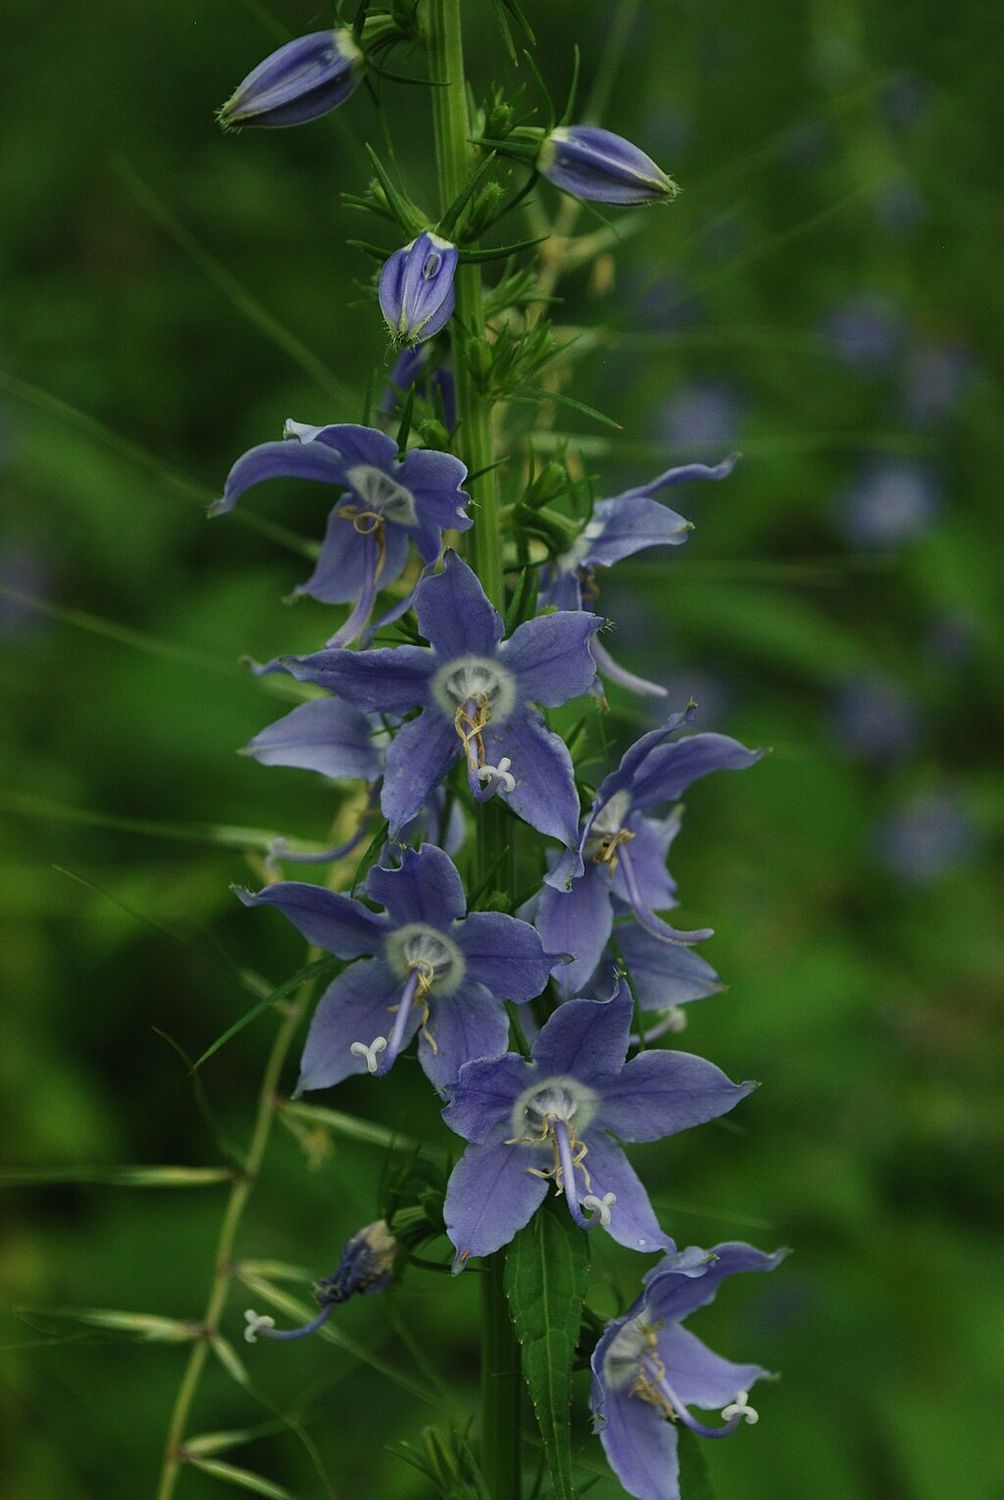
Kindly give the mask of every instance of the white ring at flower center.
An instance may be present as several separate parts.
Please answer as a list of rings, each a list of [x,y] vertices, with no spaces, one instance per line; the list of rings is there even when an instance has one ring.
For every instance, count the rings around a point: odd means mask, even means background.
[[[417,516],[413,494],[384,471],[372,465],[360,464],[346,470],[346,478],[353,491],[366,508],[374,511],[391,521],[404,526],[416,526]]]
[[[385,941],[385,957],[391,969],[399,979],[406,981],[414,967],[427,966],[432,971],[431,994],[438,996],[452,995],[461,984],[466,970],[466,959],[455,942],[440,931],[426,924],[416,922],[404,925],[389,934]]]
[[[441,666],[431,679],[431,691],[435,701],[449,719],[453,720],[457,710],[472,700],[477,702],[483,698],[487,705],[491,722],[496,725],[504,724],[516,705],[517,687],[515,676],[497,660],[472,654],[457,657]]]
[[[581,1140],[581,1135],[595,1117],[600,1104],[600,1098],[597,1093],[579,1080],[566,1075],[557,1075],[536,1082],[521,1092],[514,1104],[511,1117],[511,1135],[517,1139],[541,1135],[548,1120],[561,1120],[573,1126],[577,1136]]]

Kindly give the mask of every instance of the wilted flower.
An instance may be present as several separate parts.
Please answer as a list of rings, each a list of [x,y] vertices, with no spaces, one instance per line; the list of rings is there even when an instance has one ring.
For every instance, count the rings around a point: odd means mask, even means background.
[[[464,1061],[503,1051],[509,1034],[503,1000],[522,1003],[536,997],[545,986],[556,956],[545,953],[539,934],[528,923],[499,912],[467,913],[463,880],[444,851],[426,843],[418,851],[405,849],[399,868],[372,867],[365,882],[366,896],[386,908],[383,916],[349,896],[306,882],[278,882],[257,893],[236,891],[245,906],[275,906],[311,943],[352,962],[325,991],[315,1011],[304,1048],[298,1092],[329,1087],[358,1072],[385,1075],[416,1033],[420,1032],[418,1056],[426,1074],[437,1087],[452,1082]]]
[[[298,1339],[314,1332],[326,1322],[335,1306],[341,1305],[355,1295],[371,1295],[385,1290],[392,1280],[394,1261],[400,1245],[383,1219],[366,1226],[346,1242],[342,1249],[339,1265],[331,1276],[314,1284],[314,1297],[323,1310],[306,1325],[290,1330],[276,1330],[272,1316],[261,1315],[250,1309],[245,1312],[245,1340],[252,1344],[260,1337],[285,1341]]]
[[[274,478],[303,478],[337,486],[345,491],[330,513],[321,552],[312,576],[295,590],[327,603],[355,601],[350,617],[328,644],[345,647],[360,636],[369,623],[379,590],[396,581],[407,563],[409,542],[413,542],[425,563],[438,559],[444,529],[467,530],[473,524],[464,508],[470,496],[460,487],[467,475],[466,466],[453,455],[428,449],[411,449],[399,460],[396,441],[376,429],[353,424],[314,427],[287,420],[284,441],[256,445],[237,461],[227,477],[223,496],[210,507],[210,516],[228,513],[250,487]]]
[[[480,803],[499,793],[516,813],[539,831],[569,844],[576,844],[579,807],[571,758],[560,736],[548,730],[534,704],[554,708],[589,690],[597,670],[588,645],[603,620],[582,612],[559,612],[523,622],[506,641],[502,618],[489,602],[476,575],[453,551],[447,550],[444,570],[420,581],[413,600],[419,628],[431,647],[404,646],[355,653],[336,649],[283,660],[291,675],[329,690],[362,710],[397,715],[420,707],[421,714],[400,726],[387,752],[381,806],[393,833],[417,814],[460,756],[464,756],[471,795]]]
[[[445,325],[453,311],[455,302],[454,281],[459,253],[455,245],[428,230],[389,257],[382,270],[379,282],[379,303],[392,336],[402,344],[414,344],[434,337]]]
[[[505,1244],[531,1219],[553,1181],[575,1223],[583,1229],[602,1227],[620,1244],[646,1253],[673,1246],[659,1226],[645,1189],[614,1139],[649,1143],[726,1114],[756,1086],[752,1083],[734,1084],[714,1064],[686,1053],[651,1049],[625,1063],[634,1008],[630,991],[622,981],[612,1000],[568,1000],[554,1011],[534,1041],[530,1061],[514,1053],[474,1060],[461,1069],[443,1120],[470,1143],[450,1177],[444,1207],[445,1229],[456,1250],[454,1269],[460,1271],[471,1256],[486,1256]]]
[[[556,127],[542,142],[536,164],[538,172],[561,190],[582,199],[623,205],[672,200],[679,188],[645,153],[624,138],[597,126]]]
[[[363,55],[349,29],[338,29],[316,32],[294,39],[272,53],[247,76],[219,111],[219,120],[225,128],[251,126],[283,127],[296,125],[319,118],[345,102],[355,90],[359,81]]]
[[[787,1252],[768,1255],[740,1242],[720,1244],[709,1252],[693,1248],[668,1256],[645,1277],[645,1290],[626,1313],[609,1324],[593,1352],[591,1402],[594,1418],[606,1455],[626,1492],[638,1500],[680,1500],[676,1423],[682,1423],[703,1437],[728,1437],[743,1424],[755,1425],[759,1414],[748,1404],[751,1386],[769,1373],[757,1365],[737,1365],[715,1354],[680,1324],[690,1313],[712,1302],[722,1281],[737,1272],[775,1270]],[[689,1405],[722,1409],[723,1427],[710,1427],[691,1416]]]

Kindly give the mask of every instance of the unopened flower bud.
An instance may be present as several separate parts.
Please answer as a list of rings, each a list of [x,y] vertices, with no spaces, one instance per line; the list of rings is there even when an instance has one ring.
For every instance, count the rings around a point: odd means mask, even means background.
[[[468,341],[467,348],[467,356],[470,369],[480,383],[486,381],[491,372],[493,360],[491,346],[485,338],[473,338]]]
[[[590,126],[572,126],[553,129],[541,145],[536,165],[540,174],[563,191],[581,199],[624,205],[671,200],[678,192],[677,185],[645,153],[628,141],[602,128]]]
[[[317,1283],[314,1288],[315,1300],[323,1307],[341,1304],[354,1295],[370,1295],[384,1290],[391,1280],[398,1243],[384,1220],[377,1220],[362,1229],[343,1245],[339,1266],[331,1276]]]
[[[549,460],[536,476],[528,488],[523,501],[533,509],[539,509],[564,491],[569,486],[569,477],[565,466],[555,460]]]
[[[395,252],[384,265],[379,282],[379,303],[385,319],[395,339],[404,344],[414,344],[431,338],[443,328],[453,311],[455,299],[454,280],[459,253],[454,244],[427,230],[405,247]]]
[[[355,90],[360,78],[363,55],[348,28],[316,32],[294,39],[271,54],[248,75],[219,111],[218,117],[224,128],[251,126],[284,127],[296,125],[319,118],[345,102]]]

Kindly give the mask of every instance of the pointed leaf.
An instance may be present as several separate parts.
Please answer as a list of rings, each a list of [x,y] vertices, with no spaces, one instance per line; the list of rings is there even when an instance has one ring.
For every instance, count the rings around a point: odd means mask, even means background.
[[[570,1435],[571,1374],[587,1283],[589,1261],[586,1235],[574,1225],[561,1203],[547,1202],[510,1244],[506,1257],[505,1285],[515,1329],[522,1348],[523,1373],[530,1391],[546,1455],[555,1500],[574,1500]]]
[[[279,987],[273,990],[234,1023],[206,1049],[193,1066],[193,1071],[197,1070],[229,1040],[262,1013],[299,988],[301,984],[316,977],[333,972],[342,965],[340,960],[329,956],[305,965]]]
[[[190,1455],[208,1456],[245,1444],[262,1435],[260,1429],[249,1428],[211,1432],[184,1439],[185,1452]]]
[[[23,1314],[74,1322],[112,1333],[124,1334],[143,1342],[167,1342],[172,1343],[191,1342],[202,1335],[201,1325],[156,1315],[116,1310],[80,1307],[53,1306],[49,1307],[23,1307],[17,1310]]]
[[[700,1441],[682,1422],[677,1425],[680,1500],[715,1500],[709,1472]]]
[[[220,1363],[230,1376],[240,1385],[246,1389],[250,1386],[250,1378],[245,1366],[231,1343],[220,1335],[214,1335],[210,1340],[213,1351]]]
[[[234,1173],[228,1167],[212,1168],[169,1166],[115,1166],[85,1165],[34,1169],[0,1169],[0,1187],[54,1184],[102,1184],[131,1187],[149,1187],[182,1188],[208,1186],[233,1181]]]
[[[273,1500],[296,1500],[293,1492],[251,1471],[240,1468],[216,1459],[190,1457],[188,1461],[190,1465],[227,1483]]]
[[[283,1104],[282,1113],[306,1124],[324,1128],[336,1135],[354,1141],[404,1153],[431,1148],[413,1137],[326,1107],[303,1103],[298,1100]]]

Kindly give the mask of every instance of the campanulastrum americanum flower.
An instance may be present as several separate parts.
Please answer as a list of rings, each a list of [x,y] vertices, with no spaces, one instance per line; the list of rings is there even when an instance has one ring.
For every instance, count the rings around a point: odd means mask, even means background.
[[[730,1437],[742,1424],[755,1425],[759,1414],[749,1404],[749,1390],[769,1373],[757,1365],[736,1364],[717,1355],[680,1324],[693,1311],[712,1302],[722,1281],[741,1271],[773,1271],[788,1253],[784,1250],[768,1255],[740,1242],[730,1242],[706,1252],[695,1247],[668,1256],[644,1278],[645,1290],[628,1311],[607,1326],[592,1356],[591,1406],[606,1456],[627,1493],[637,1500],[680,1500],[677,1425],[682,1423],[704,1438]],[[722,1408],[723,1426],[711,1427],[691,1416],[691,1404],[705,1409]]]
[[[406,848],[399,868],[372,867],[365,881],[366,896],[386,909],[381,916],[354,898],[305,882],[277,882],[257,894],[238,889],[236,893],[245,906],[275,906],[311,943],[352,962],[328,987],[318,1004],[306,1039],[297,1093],[333,1086],[352,1074],[385,1075],[418,1031],[419,1063],[437,1088],[453,1081],[463,1063],[475,1057],[499,1054],[507,1044],[508,1022],[502,1001],[525,1003],[542,992],[557,956],[545,952],[539,934],[526,921],[498,912],[467,913],[464,885],[451,859],[440,849],[424,843],[417,852]]]
[[[462,1270],[470,1256],[485,1256],[504,1246],[532,1218],[553,1181],[575,1223],[585,1230],[603,1227],[618,1243],[644,1253],[676,1248],[659,1226],[644,1187],[610,1132],[629,1143],[654,1141],[723,1115],[756,1087],[753,1083],[734,1084],[715,1065],[688,1053],[647,1050],[626,1063],[634,1005],[628,986],[621,981],[611,1000],[571,999],[557,1007],[536,1037],[529,1060],[514,1053],[476,1059],[461,1068],[443,1116],[448,1126],[470,1143],[449,1179],[444,1207],[447,1234],[455,1248],[454,1271]]]
[[[585,612],[557,612],[524,622],[504,641],[504,621],[488,600],[476,575],[452,550],[446,550],[444,571],[421,579],[413,600],[420,632],[431,646],[410,645],[357,652],[330,650],[283,660],[294,677],[327,689],[362,710],[397,715],[421,708],[421,714],[401,725],[387,751],[381,805],[393,835],[419,812],[458,758],[464,758],[471,797],[480,803],[497,794],[527,823],[567,846],[578,844],[579,804],[570,754],[560,737],[548,729],[534,704],[554,708],[588,691],[597,671],[589,646],[603,620]],[[579,854],[569,851],[570,868],[581,869]]]
[[[384,265],[379,280],[379,303],[386,322],[395,341],[404,345],[412,345],[432,338],[443,328],[453,312],[455,302],[454,279],[459,256],[456,246],[431,231],[425,231],[406,246],[393,253]]]
[[[246,126],[283,127],[293,126],[319,118],[342,104],[352,95],[360,80],[363,54],[348,28],[316,32],[293,39],[269,55],[246,77],[219,111],[218,117],[224,128],[242,128]]]
[[[411,541],[426,564],[435,561],[441,552],[443,530],[468,530],[473,523],[464,510],[470,496],[460,487],[467,475],[466,465],[449,453],[428,449],[411,449],[399,459],[396,441],[377,429],[351,424],[316,427],[287,420],[284,440],[257,445],[236,461],[227,478],[223,496],[208,509],[211,516],[228,513],[250,487],[274,478],[303,478],[337,486],[345,492],[331,510],[322,549],[312,576],[295,590],[327,603],[354,601],[350,616],[328,644],[345,647],[362,635],[370,621],[379,591],[396,581],[406,565]]]
[[[677,195],[679,188],[654,161],[629,141],[601,127],[579,125],[554,128],[541,144],[536,166],[541,175],[564,192],[582,199],[620,205],[632,205],[671,200]]]

